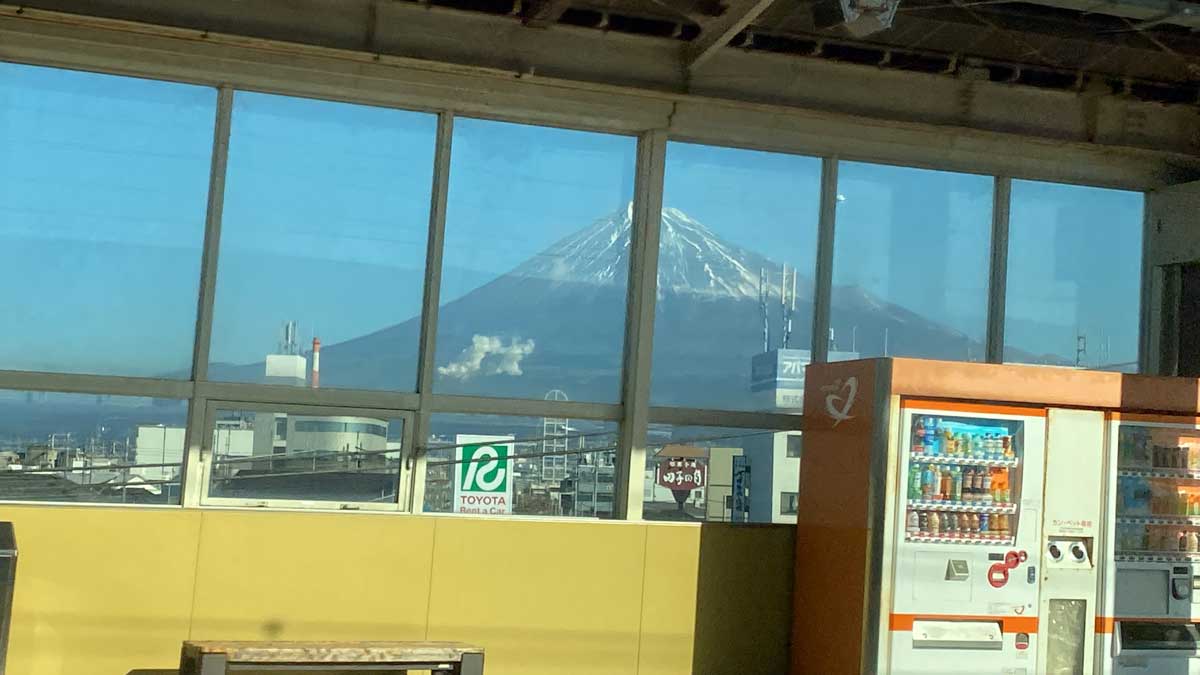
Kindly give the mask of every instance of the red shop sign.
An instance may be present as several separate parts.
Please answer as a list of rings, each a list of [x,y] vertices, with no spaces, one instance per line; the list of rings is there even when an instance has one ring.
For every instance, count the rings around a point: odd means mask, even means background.
[[[658,485],[671,490],[691,491],[705,486],[707,478],[707,465],[692,458],[669,458],[660,461],[656,468],[656,481]]]

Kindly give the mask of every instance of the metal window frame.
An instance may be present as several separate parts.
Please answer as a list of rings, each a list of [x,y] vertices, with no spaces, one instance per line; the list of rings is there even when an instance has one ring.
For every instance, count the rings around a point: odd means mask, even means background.
[[[224,202],[225,182],[231,133],[234,92],[230,86],[220,86],[218,92],[203,244],[192,367],[192,382],[202,382],[207,379],[211,342],[212,323],[214,308]],[[188,407],[181,472],[180,506],[199,505],[196,481],[190,477],[198,475],[207,397],[195,386]]]
[[[436,337],[440,306],[440,294],[453,136],[454,114],[448,111],[439,113],[435,144],[434,165],[431,184],[429,222],[427,241],[426,266],[421,313],[418,372],[416,387],[417,396],[414,434],[417,441],[407,467],[409,476],[406,509],[414,514],[423,510],[425,492],[427,440],[431,421],[430,403],[436,366]]]
[[[643,476],[646,464],[653,341],[657,287],[657,271],[663,202],[667,133],[662,130],[653,130],[642,135],[638,140],[630,248],[622,380],[622,403],[624,407],[620,425],[614,484],[613,519],[642,520],[644,493]]]
[[[1012,181],[1009,177],[998,176],[994,178],[991,232],[986,336],[985,341],[985,361],[989,363],[1004,363],[1005,317],[1007,298],[1007,284],[1009,241],[1009,227]]]
[[[413,452],[414,414],[410,411],[377,408],[334,406],[314,406],[228,400],[208,400],[203,413],[202,439],[197,463],[199,472],[190,477],[194,488],[198,490],[197,506],[275,508],[318,510],[403,511],[405,507],[408,466],[407,457]],[[220,497],[211,496],[214,449],[211,444],[219,410],[229,410],[311,416],[370,417],[392,422],[398,420],[403,423],[399,465],[397,471],[397,493],[395,501],[384,503],[326,500],[299,500],[268,498],[263,499]]]
[[[526,78],[518,80],[476,69],[413,63],[400,58],[274,43],[196,39],[187,31],[156,27],[151,33],[125,24],[65,25],[47,17],[35,21],[0,9],[0,60],[210,86],[218,91],[191,380],[0,370],[0,389],[183,399],[189,403],[180,507],[209,506],[201,458],[212,402],[307,410],[385,411],[393,419],[405,414],[406,450],[398,510],[420,513],[424,490],[423,442],[433,413],[565,417],[620,422],[614,517],[640,520],[647,427],[653,423],[790,431],[799,429],[803,418],[795,414],[651,406],[649,394],[658,246],[667,140],[819,157],[822,161],[814,299],[812,361],[827,360],[839,158],[949,171],[998,174],[993,200],[992,245],[988,297],[987,360],[1002,361],[1010,190],[1014,166],[1030,179],[1145,191],[1168,174],[1161,161],[1143,152],[1124,153],[1066,145],[1046,150],[1038,140],[1026,144],[1037,157],[1033,162],[1008,146],[1004,157],[991,156],[1014,139],[971,135],[962,147],[946,148],[942,129],[888,128],[857,138],[854,125],[840,117],[773,106]],[[434,113],[438,114],[416,392],[308,388],[210,381],[207,374],[220,241],[225,176],[235,91],[250,91]],[[455,115],[584,131],[638,136],[633,240],[627,296],[621,403],[617,404],[443,395],[432,392],[450,159]]]
[[[828,361],[833,283],[834,252],[836,241],[836,231],[839,157],[823,157],[821,174],[816,265],[814,276],[814,307],[812,323],[811,363],[823,363]]]

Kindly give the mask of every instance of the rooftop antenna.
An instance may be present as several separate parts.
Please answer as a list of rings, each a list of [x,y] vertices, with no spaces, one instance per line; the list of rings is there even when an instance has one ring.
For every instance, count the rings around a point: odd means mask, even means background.
[[[286,355],[294,355],[298,354],[297,330],[297,321],[285,321],[282,326],[280,336],[279,349],[278,353]]]
[[[796,304],[797,269],[793,268],[791,274],[790,299],[789,297],[788,268],[785,262],[783,266],[783,277],[781,285],[782,329],[782,349],[788,349],[792,332],[792,322]]]
[[[762,322],[763,338],[763,351],[766,352],[770,350],[770,340],[769,321],[768,316],[769,282],[765,268],[760,268],[759,293],[759,305]]]

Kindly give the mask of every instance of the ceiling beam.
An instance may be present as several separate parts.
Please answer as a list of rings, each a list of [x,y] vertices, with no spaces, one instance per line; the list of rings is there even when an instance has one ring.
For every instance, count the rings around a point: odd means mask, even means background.
[[[687,45],[684,52],[684,66],[689,71],[694,70],[714,55],[755,20],[772,4],[774,0],[731,0],[727,9],[722,15],[708,22],[702,23],[700,35]]]
[[[557,23],[570,5],[570,0],[529,0],[528,7],[523,21],[526,26],[537,28],[545,28]]]
[[[235,36],[210,29],[213,22],[195,17],[195,0],[26,0],[19,6],[0,3],[0,61],[36,64],[421,110],[438,110],[538,124],[632,134],[665,127],[675,139],[932,168],[1134,189],[1148,189],[1200,178],[1200,119],[1195,106],[1149,103],[1128,95],[1043,88],[735,49],[720,49],[701,69],[685,78],[678,39],[634,36],[560,24],[553,30],[528,30],[514,18],[411,3],[381,3],[375,52],[364,52],[363,22],[345,20],[347,9],[371,0],[313,0],[304,13],[286,11],[296,0],[262,0],[225,5],[225,23],[239,31]],[[116,20],[136,1],[155,13],[152,24]],[[30,7],[34,5],[76,5],[80,12],[68,14]]]

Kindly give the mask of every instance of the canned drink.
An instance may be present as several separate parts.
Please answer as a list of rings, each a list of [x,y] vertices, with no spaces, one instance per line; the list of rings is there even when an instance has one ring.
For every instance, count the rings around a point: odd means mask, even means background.
[[[979,529],[980,533],[987,533],[989,530],[989,514],[985,513],[979,516]]]
[[[929,525],[928,522],[928,512],[920,511],[918,516],[918,520],[919,530],[922,534],[928,532]]]

